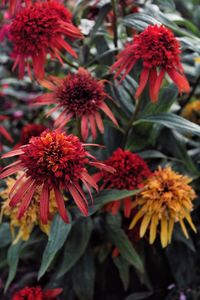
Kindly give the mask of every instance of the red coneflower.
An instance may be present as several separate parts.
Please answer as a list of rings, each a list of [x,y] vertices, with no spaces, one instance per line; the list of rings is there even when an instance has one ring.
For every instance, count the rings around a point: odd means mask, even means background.
[[[31,137],[35,137],[40,135],[47,127],[42,124],[35,124],[30,123],[28,124],[27,124],[22,128],[21,133],[20,139],[19,143],[16,144],[14,148],[15,149],[20,146],[28,143]]]
[[[46,2],[37,2],[24,9],[17,13],[11,24],[10,30],[11,40],[13,41],[14,47],[13,55],[16,59],[13,68],[14,70],[18,65],[19,73],[19,78],[23,78],[26,65],[30,77],[31,76],[29,59],[31,58],[33,68],[36,78],[40,79],[44,77],[44,67],[46,56],[48,53],[53,57],[57,57],[62,64],[62,60],[60,54],[60,50],[63,48],[73,56],[77,58],[77,55],[70,45],[64,40],[64,36],[70,39],[75,39],[82,38],[82,35],[79,29],[72,24],[72,16],[69,10],[57,2],[50,1]]]
[[[106,188],[107,189],[132,190],[142,187],[144,180],[148,178],[152,174],[146,163],[140,156],[131,152],[127,150],[125,151],[120,148],[118,148],[104,163],[109,166],[111,166],[115,169],[115,173],[111,174],[105,171],[95,174],[94,177],[97,181],[101,179],[103,180],[102,189]],[[121,206],[121,201],[113,201],[105,206],[105,210],[109,211],[113,214],[116,214],[119,210]],[[124,213],[125,216],[128,217],[130,216],[131,208],[131,197],[123,199]]]
[[[135,95],[136,99],[140,96],[146,85],[149,79],[150,93],[150,97],[153,102],[157,101],[159,92],[165,73],[167,73],[177,86],[180,93],[184,92],[188,93],[190,90],[189,84],[184,74],[182,66],[180,62],[180,45],[172,32],[164,26],[153,25],[155,26],[148,26],[143,32],[138,35],[135,35],[132,43],[127,45],[125,49],[118,55],[118,59],[111,68],[112,71],[116,70],[115,79],[122,73],[121,82],[132,69],[138,60],[141,60],[143,64],[142,72],[141,72],[139,85]]]
[[[5,128],[0,124],[0,135],[1,135],[10,142],[11,142],[12,144],[13,140],[11,136]],[[7,116],[1,115],[0,116],[0,122],[6,120],[7,118]],[[2,151],[2,145],[0,141],[0,151]]]
[[[88,204],[84,193],[80,185],[80,181],[84,184],[91,197],[91,187],[98,189],[96,182],[89,174],[86,168],[86,164],[109,171],[113,171],[114,169],[99,162],[89,153],[83,148],[88,145],[82,144],[76,136],[72,135],[67,135],[59,130],[51,131],[47,129],[38,137],[32,137],[27,145],[21,146],[20,148],[3,155],[4,158],[20,155],[18,160],[2,170],[1,179],[11,175],[21,170],[24,170],[26,178],[23,182],[21,177],[17,180],[10,194],[10,206],[13,207],[21,202],[18,215],[19,219],[21,218],[29,206],[34,195],[36,189],[40,186],[42,190],[40,198],[40,211],[42,223],[46,224],[49,218],[49,194],[52,189],[54,191],[59,214],[65,222],[69,222],[68,216],[66,211],[62,192],[63,190],[69,192],[77,205],[84,215],[88,215]],[[89,161],[90,157],[94,161]]]
[[[56,107],[51,110],[48,114],[54,111],[61,109],[63,111],[61,113],[55,122],[55,126],[61,128],[65,126],[70,119],[75,118],[81,118],[81,133],[84,141],[87,139],[89,131],[89,125],[91,130],[93,138],[96,139],[96,124],[102,134],[104,131],[104,127],[101,116],[99,111],[101,110],[112,120],[115,125],[117,125],[117,122],[113,114],[110,109],[105,102],[105,99],[109,97],[104,90],[104,80],[97,81],[89,72],[82,68],[79,68],[78,72],[74,74],[70,73],[64,78],[62,79],[50,76],[50,81],[43,80],[41,83],[46,87],[52,91],[36,98],[34,102],[40,105],[51,104],[56,104]]]
[[[12,300],[25,300],[23,299],[30,300],[54,300],[59,299],[56,297],[62,293],[62,289],[60,288],[53,289],[49,289],[45,291],[43,291],[41,287],[26,287],[17,292],[13,295]]]

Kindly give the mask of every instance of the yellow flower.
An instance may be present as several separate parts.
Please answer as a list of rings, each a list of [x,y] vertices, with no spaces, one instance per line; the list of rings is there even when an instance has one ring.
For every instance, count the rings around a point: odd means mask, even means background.
[[[182,117],[183,117],[191,121],[192,122],[199,124],[200,124],[200,100],[196,100],[196,101],[191,102],[187,104],[186,104],[181,113]]]
[[[197,232],[191,218],[190,213],[193,209],[192,201],[196,198],[195,192],[189,184],[192,181],[189,177],[176,173],[169,167],[163,168],[159,167],[157,171],[155,171],[152,177],[148,178],[143,191],[138,196],[134,203],[134,207],[138,206],[138,211],[131,223],[129,229],[132,229],[141,218],[142,218],[140,226],[140,237],[143,237],[149,228],[149,241],[151,245],[155,241],[157,233],[157,228],[160,222],[160,236],[162,247],[166,247],[171,241],[173,231],[175,222],[179,222],[183,231],[184,235],[188,238],[187,230],[183,220],[186,219],[193,230]]]
[[[10,227],[12,236],[14,241],[13,242],[14,244],[18,242],[19,239],[28,240],[32,231],[34,226],[38,225],[42,231],[48,235],[50,230],[51,222],[49,222],[46,224],[42,224],[40,220],[39,204],[39,200],[41,192],[39,188],[35,193],[33,200],[24,215],[19,220],[18,215],[18,211],[20,203],[13,208],[9,207],[10,198],[10,194],[15,183],[17,179],[9,177],[6,180],[7,188],[2,191],[0,195],[4,201],[3,201],[1,209],[1,217],[6,216],[10,219]],[[53,191],[50,195],[50,201],[49,210],[52,217],[54,216],[57,211],[57,207]],[[18,176],[18,178],[23,175],[21,172]],[[22,179],[21,184],[24,183]],[[16,234],[16,229],[18,230]]]

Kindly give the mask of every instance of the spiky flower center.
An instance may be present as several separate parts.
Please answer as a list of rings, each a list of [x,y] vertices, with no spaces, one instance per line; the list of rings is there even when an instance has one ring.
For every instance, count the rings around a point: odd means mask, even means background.
[[[176,39],[173,33],[164,26],[160,26],[154,25],[156,26],[148,26],[146,30],[145,30],[140,34],[135,37],[133,43],[133,55],[138,59],[142,59],[144,67],[150,68],[154,67],[158,67],[171,68],[175,66],[179,66],[180,62],[179,58],[180,50],[180,44]]]
[[[91,76],[91,74],[84,70],[80,70],[75,74],[70,74],[64,79],[62,84],[56,91],[56,97],[60,106],[64,109],[69,113],[73,114],[75,116],[82,116],[86,114],[91,114],[98,111],[99,107],[103,102],[105,98],[105,94],[104,90],[103,83],[97,80]]]
[[[144,160],[137,155],[132,153],[129,151],[124,151],[121,149],[117,149],[112,155],[106,162],[106,164],[111,166],[117,171],[113,174],[107,173],[104,174],[104,185],[108,188],[126,189],[131,190],[137,188],[145,179],[151,175],[151,172],[148,167]]]
[[[11,37],[14,43],[15,51],[18,55],[19,54],[26,56],[40,55],[41,51],[49,50],[49,43],[53,43],[56,34],[59,26],[59,19],[63,19],[66,14],[63,10],[63,16],[60,6],[56,7],[53,2],[51,3],[36,3],[29,7],[24,9],[18,13],[12,23],[11,28]],[[66,9],[63,7],[64,11]]]
[[[25,148],[23,148],[24,154],[20,156],[23,163],[27,169],[27,174],[39,183],[43,183],[47,181],[52,185],[58,184],[64,187],[71,182],[77,181],[80,176],[81,172],[85,169],[84,166],[88,160],[86,157],[86,152],[83,147],[79,140],[76,136],[70,135],[67,136],[65,133],[57,131],[51,131],[47,130],[42,133],[40,137],[33,137]]]

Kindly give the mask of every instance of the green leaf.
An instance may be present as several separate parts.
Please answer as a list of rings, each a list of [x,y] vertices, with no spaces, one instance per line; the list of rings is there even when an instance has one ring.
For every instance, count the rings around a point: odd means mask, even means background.
[[[161,9],[166,10],[170,9],[170,10],[174,11],[176,8],[173,0],[163,0],[165,1],[161,0],[154,0],[154,3],[158,5]]]
[[[11,243],[12,239],[11,238],[10,227],[9,223],[2,223],[0,226],[0,248],[6,247],[7,246]]]
[[[122,257],[120,256],[113,258],[113,261],[117,268],[119,272],[120,277],[123,284],[125,290],[127,290],[129,285],[130,279],[129,263]]]
[[[19,262],[20,255],[22,243],[20,242],[16,243],[18,244],[12,245],[10,246],[8,252],[7,256],[7,260],[9,268],[9,272],[7,280],[5,286],[4,290],[7,291],[8,288],[13,280],[15,276],[17,271],[17,267]]]
[[[177,115],[170,113],[162,113],[160,114],[147,116],[144,118],[142,118],[133,123],[133,125],[135,125],[143,123],[152,123],[162,125],[167,127],[173,129],[177,130],[181,132],[196,134],[196,135],[200,136],[200,126],[189,121]]]
[[[128,197],[133,196],[139,193],[141,191],[138,189],[136,190],[131,191],[123,190],[105,190],[101,191],[93,196],[94,200],[94,206],[90,207],[89,212],[90,215],[94,214],[98,209],[104,205],[113,201],[115,201]]]
[[[50,234],[48,238],[48,242],[43,253],[42,260],[38,276],[39,280],[45,273],[55,257],[55,256],[60,249],[61,249],[65,242],[71,229],[71,222],[70,224],[66,224],[61,218],[58,214],[54,217],[54,219],[52,223]]]
[[[68,237],[65,244],[64,251],[64,256],[62,260],[59,268],[56,275],[56,279],[61,277],[73,267],[78,260],[83,254],[88,244],[91,235],[92,229],[92,222],[90,218],[80,217],[72,226],[72,228]]]
[[[142,261],[140,257],[129,240],[127,236],[123,230],[119,227],[120,225],[117,218],[116,217],[112,215],[108,215],[106,221],[106,228],[105,233],[107,238],[111,243],[117,247],[122,257],[125,259],[132,265],[141,273],[144,273],[144,266]]]
[[[94,298],[94,293],[95,273],[95,269],[93,255],[91,250],[90,247],[89,247],[83,256],[79,259],[78,263],[74,266],[73,271],[72,282],[73,280],[73,287],[78,299],[83,300],[93,300]]]

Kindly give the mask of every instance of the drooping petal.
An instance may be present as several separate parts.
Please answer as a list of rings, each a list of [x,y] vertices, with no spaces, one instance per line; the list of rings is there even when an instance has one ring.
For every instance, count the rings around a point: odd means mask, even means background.
[[[181,74],[177,71],[174,69],[169,69],[171,70],[167,70],[167,72],[171,78],[177,86],[180,94],[183,92],[188,93],[190,92],[190,86],[188,81],[186,77],[184,76],[186,75]]]
[[[127,218],[131,216],[130,215],[132,208],[132,202],[131,197],[126,197],[128,198],[123,199],[124,212],[124,216]]]
[[[25,194],[22,198],[22,202],[19,209],[18,214],[18,218],[21,219],[21,218],[24,214],[28,208],[30,204],[36,189],[36,185],[34,181],[33,181],[31,185],[28,189]]]
[[[23,165],[20,160],[19,163],[14,166],[10,168],[8,168],[0,174],[0,179],[3,179],[17,172],[23,168]]]
[[[161,221],[161,234],[160,239],[161,237],[161,243],[163,248],[167,246],[168,240],[168,224],[167,220],[165,216],[162,216]]]
[[[149,243],[152,244],[154,243],[156,236],[157,232],[158,220],[159,222],[158,217],[155,213],[152,217],[150,226],[150,230]]]
[[[149,76],[149,69],[145,68],[143,68],[143,69],[140,76],[139,85],[136,91],[135,96],[136,99],[140,96],[144,89],[147,83]]]
[[[89,132],[88,125],[88,119],[86,115],[83,115],[82,119],[81,117],[81,135],[84,141],[88,138],[88,130]]]
[[[156,69],[152,69],[150,72],[149,78],[150,82],[149,81],[150,89],[150,98],[152,102],[156,102],[158,100],[158,96],[161,85],[164,77],[165,71],[164,69],[161,69],[159,75],[157,75],[157,73]]]
[[[89,115],[88,118],[89,118],[90,126],[92,134],[93,139],[95,140],[96,138],[96,126],[95,119],[93,115]]]
[[[22,149],[15,149],[17,150],[12,150],[7,153],[6,153],[3,155],[2,156],[3,160],[5,158],[10,158],[11,157],[20,155],[24,153]]]
[[[99,112],[96,112],[95,117],[97,125],[98,128],[101,133],[103,134],[104,130],[104,127],[101,116]]]
[[[100,106],[100,109],[104,111],[104,112],[112,121],[117,127],[118,125],[118,123],[109,107],[104,103],[106,102],[102,103]]]
[[[18,189],[11,199],[9,203],[10,208],[11,207],[15,207],[21,200],[29,187],[32,186],[33,180],[33,179],[29,177]]]
[[[88,215],[88,210],[87,206],[83,200],[83,199],[77,190],[73,185],[69,185],[68,187],[69,191],[71,194],[76,204],[79,208],[82,213],[86,216]]]
[[[60,191],[57,187],[54,187],[54,191],[57,205],[58,209],[58,211],[60,215],[64,222],[68,223],[70,222],[67,213],[64,202],[64,200],[63,196]]]
[[[47,224],[48,223],[49,213],[49,195],[50,193],[48,184],[44,184],[42,188],[42,192],[41,193],[39,202],[40,206],[40,214],[41,220],[43,224]]]
[[[140,237],[143,237],[145,234],[149,224],[151,220],[151,214],[146,214],[143,219],[140,226]]]
[[[0,126],[0,132],[8,141],[13,142],[13,138],[11,136],[3,126]]]

